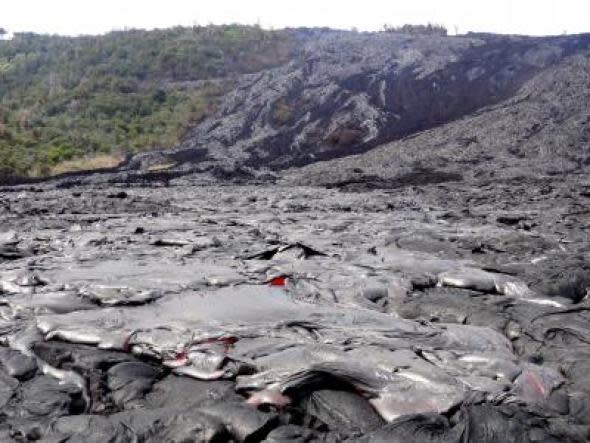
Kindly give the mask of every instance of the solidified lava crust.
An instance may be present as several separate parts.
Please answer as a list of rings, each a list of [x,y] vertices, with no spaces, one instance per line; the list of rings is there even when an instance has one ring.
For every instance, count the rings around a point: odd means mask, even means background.
[[[373,189],[349,182],[346,189],[254,185],[198,186],[185,178],[172,179],[167,187],[100,183],[63,189],[50,183],[5,189],[0,198],[0,441],[66,442],[311,441],[430,442],[587,441],[590,435],[590,339],[588,198],[581,181],[548,176],[545,180],[506,180],[492,184],[452,181]]]

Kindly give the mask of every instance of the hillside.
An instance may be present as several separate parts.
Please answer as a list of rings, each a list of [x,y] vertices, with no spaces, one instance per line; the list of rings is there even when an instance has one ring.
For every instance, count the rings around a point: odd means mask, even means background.
[[[543,177],[567,174],[571,176],[588,174],[590,167],[590,55],[586,54],[573,57],[547,70],[526,83],[515,96],[497,105],[488,107],[464,118],[377,148],[364,154],[311,165],[302,169],[289,171],[287,181],[299,183],[358,188],[382,188],[441,181],[495,181],[520,177]]]
[[[123,170],[166,171],[173,175],[207,171],[217,167],[230,172],[237,169],[277,170],[368,151],[383,143],[394,141],[453,121],[513,97],[526,82],[572,56],[589,50],[590,35],[535,38],[486,34],[446,36],[443,29],[411,26],[374,33],[320,29],[291,29],[275,32],[237,25],[233,26],[116,32],[104,36],[71,38],[17,34],[13,40],[0,42],[0,164],[4,176],[45,176],[73,170],[117,167],[128,154],[141,153],[123,165]]]
[[[232,25],[145,31],[136,30],[115,32],[102,36],[91,36],[74,38],[31,34],[16,34],[12,40],[0,42],[0,171],[5,174],[30,175],[43,175],[69,168],[109,165],[116,163],[122,152],[134,152],[145,149],[170,147],[177,143],[187,127],[213,111],[217,97],[228,89],[231,76],[254,72],[281,64],[290,57],[292,43],[286,33],[265,31],[255,27]],[[91,157],[77,165],[74,161],[56,169],[57,164],[80,157]]]
[[[231,159],[239,164],[257,168],[264,166],[278,169],[366,151],[378,145],[444,124],[511,97],[530,79],[571,55],[590,48],[590,35],[565,37],[535,38],[475,34],[455,37],[394,33],[358,34],[347,32],[330,32],[312,31],[307,33],[300,56],[287,65],[243,78],[238,88],[223,98],[217,112],[194,127],[187,135],[179,149],[206,148],[210,157],[222,162]]]

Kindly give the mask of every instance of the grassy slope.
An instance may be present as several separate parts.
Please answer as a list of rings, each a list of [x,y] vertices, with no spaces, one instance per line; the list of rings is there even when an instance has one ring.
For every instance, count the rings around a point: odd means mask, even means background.
[[[266,31],[253,27],[230,25],[146,31],[135,30],[111,33],[107,35],[75,38],[18,33],[11,41],[0,41],[0,174],[36,176],[112,163],[123,153],[171,146],[179,139],[188,125],[210,113],[215,108],[215,98],[231,85],[231,76],[277,66],[289,60],[294,45],[287,33]]]

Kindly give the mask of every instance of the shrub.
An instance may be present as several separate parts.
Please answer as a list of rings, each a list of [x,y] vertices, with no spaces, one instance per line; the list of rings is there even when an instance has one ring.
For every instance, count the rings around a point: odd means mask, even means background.
[[[56,145],[58,146],[53,146],[49,148],[46,152],[47,161],[51,164],[56,164],[62,161],[68,160],[72,158],[76,153],[74,149],[70,146],[66,145]]]

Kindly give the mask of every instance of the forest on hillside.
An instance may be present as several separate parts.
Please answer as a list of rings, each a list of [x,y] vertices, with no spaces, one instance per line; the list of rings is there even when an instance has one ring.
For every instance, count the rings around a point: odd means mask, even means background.
[[[255,26],[226,25],[145,31],[141,30],[119,31],[100,36],[65,37],[25,33],[15,34],[11,40],[0,40],[0,175],[43,176],[71,170],[113,166],[124,154],[149,149],[170,147],[177,143],[190,124],[203,118],[215,110],[216,99],[230,87],[234,76],[280,65],[288,61],[294,51],[294,41],[286,31],[267,31]]]

